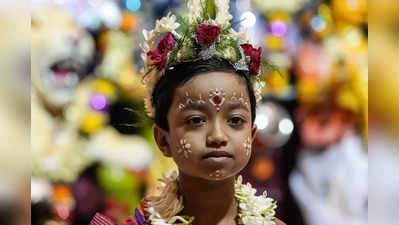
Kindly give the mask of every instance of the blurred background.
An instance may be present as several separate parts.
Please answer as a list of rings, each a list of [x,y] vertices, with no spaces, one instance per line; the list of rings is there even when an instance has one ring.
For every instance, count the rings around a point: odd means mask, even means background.
[[[144,195],[157,193],[157,180],[165,172],[175,167],[172,161],[161,156],[152,137],[152,122],[143,115],[143,88],[139,71],[142,67],[140,44],[143,40],[142,29],[152,29],[156,20],[165,15],[169,7],[184,13],[184,0],[31,0],[30,2],[16,1],[0,1],[1,58],[0,107],[1,136],[0,167],[0,224],[69,225],[87,225],[95,212],[102,212],[120,223],[129,215]],[[399,126],[398,85],[399,35],[399,9],[394,0],[374,1],[358,0],[231,0],[230,9],[235,21],[246,19],[234,28],[246,27],[252,43],[264,49],[263,56],[278,66],[281,72],[265,72],[262,104],[258,108],[256,123],[259,129],[253,148],[254,154],[242,174],[260,193],[266,190],[278,203],[277,216],[289,225],[368,224],[396,224],[399,197],[398,166],[399,154],[397,146]],[[368,54],[369,9],[373,33],[370,57]],[[368,98],[369,58],[370,62],[370,99]]]

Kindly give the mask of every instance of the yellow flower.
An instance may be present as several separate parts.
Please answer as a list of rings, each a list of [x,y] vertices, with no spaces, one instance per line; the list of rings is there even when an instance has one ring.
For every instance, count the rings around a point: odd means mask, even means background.
[[[105,124],[105,116],[103,113],[94,111],[92,111],[85,115],[81,124],[81,130],[86,133],[89,134],[95,133],[97,131]]]
[[[337,97],[337,101],[338,105],[346,109],[348,109],[356,113],[359,113],[361,109],[361,104],[359,101],[359,99],[354,92],[347,87],[347,88],[344,89],[340,91]]]
[[[315,101],[320,89],[318,86],[317,82],[314,81],[309,79],[300,79],[297,84],[298,97],[299,101],[306,104],[307,103],[311,103]]]
[[[99,93],[104,94],[106,97],[111,98],[115,97],[116,93],[116,90],[114,86],[111,82],[104,80],[98,79],[100,80],[96,80],[93,84],[93,91]]]
[[[268,92],[278,96],[282,96],[286,94],[289,89],[288,88],[290,83],[290,77],[286,69],[281,69],[280,72],[274,71],[270,72],[265,78],[266,84],[267,84],[263,90],[261,91],[265,92],[263,93]]]
[[[266,45],[269,49],[274,50],[278,50],[282,48],[284,44],[284,40],[279,37],[273,35],[269,35],[266,40]]]
[[[291,16],[287,12],[281,11],[277,11],[279,12],[274,12],[269,14],[268,16],[268,20],[271,21],[278,20],[282,21],[286,23],[289,23],[291,20]]]

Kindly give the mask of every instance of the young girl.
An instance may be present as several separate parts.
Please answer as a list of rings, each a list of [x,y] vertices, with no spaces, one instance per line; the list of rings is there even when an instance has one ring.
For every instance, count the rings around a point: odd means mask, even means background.
[[[248,184],[243,184],[241,178],[234,178],[248,163],[251,153],[251,145],[257,129],[254,124],[256,103],[260,98],[260,84],[259,77],[261,61],[261,48],[255,49],[247,41],[243,32],[238,33],[233,30],[229,23],[231,16],[228,11],[229,0],[208,1],[191,0],[187,1],[189,12],[188,19],[178,16],[178,24],[175,15],[170,14],[158,21],[154,30],[143,32],[146,39],[143,57],[146,64],[144,80],[147,86],[146,108],[149,116],[155,118],[154,137],[159,148],[166,157],[173,157],[179,169],[178,173],[174,172],[161,179],[165,184],[160,195],[144,197],[134,214],[122,225],[175,225],[179,224],[206,225],[270,225],[283,223],[274,217],[275,213],[276,203],[265,195],[255,196],[256,191]],[[92,220],[91,225],[116,224],[104,216],[98,213]],[[164,33],[163,37],[154,50],[155,39]],[[181,33],[175,32],[179,25]]]

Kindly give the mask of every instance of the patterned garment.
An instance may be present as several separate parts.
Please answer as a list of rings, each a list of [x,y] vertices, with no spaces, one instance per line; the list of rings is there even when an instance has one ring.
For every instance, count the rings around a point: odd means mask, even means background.
[[[143,205],[144,199],[143,199],[140,204],[136,209],[134,215],[127,217],[129,218],[120,225],[152,225],[147,223],[146,222],[144,215]],[[90,225],[118,225],[118,224],[111,220],[111,219],[100,213],[96,213],[96,214],[90,223]]]

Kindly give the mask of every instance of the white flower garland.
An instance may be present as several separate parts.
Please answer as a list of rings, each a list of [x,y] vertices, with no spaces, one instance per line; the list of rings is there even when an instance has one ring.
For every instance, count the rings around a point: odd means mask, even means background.
[[[177,214],[183,210],[183,201],[182,196],[178,196],[177,191],[178,190],[177,179],[178,175],[175,170],[171,173],[160,180],[166,185],[160,188],[162,192],[160,196],[152,196],[148,197],[147,205],[144,209],[149,215],[149,220],[151,221],[151,225],[191,225],[195,217],[185,216],[177,216]],[[277,207],[276,202],[264,192],[262,196],[256,196],[256,189],[252,188],[250,183],[244,184],[242,182],[242,177],[239,176],[235,184],[235,196],[239,205],[239,210],[238,215],[240,224],[251,225],[275,225],[274,218],[275,214],[275,210]]]
[[[275,214],[275,210],[277,206],[276,202],[272,198],[268,197],[266,191],[260,196],[255,196],[256,189],[252,188],[250,183],[244,184],[242,182],[242,178],[243,177],[239,176],[235,184],[235,196],[239,203],[239,211],[238,215],[240,219],[240,223],[247,225],[275,225],[274,218]]]

